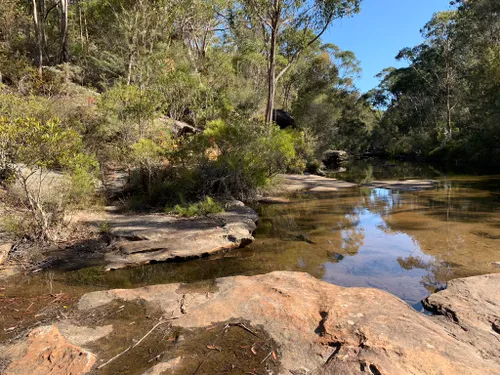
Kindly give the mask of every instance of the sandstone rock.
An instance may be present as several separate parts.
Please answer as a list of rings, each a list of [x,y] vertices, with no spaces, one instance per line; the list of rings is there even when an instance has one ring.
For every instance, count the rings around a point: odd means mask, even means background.
[[[12,248],[12,244],[8,243],[4,244],[0,244],[0,265],[4,264],[7,260],[10,252]]]
[[[284,192],[304,191],[313,192],[334,192],[344,188],[350,188],[358,186],[357,184],[347,182],[331,178],[321,177],[321,176],[305,174],[306,175],[281,175],[282,180],[277,188]]]
[[[430,296],[424,302],[425,306],[441,316],[435,317],[452,335],[461,341],[473,344],[486,359],[500,359],[500,274],[492,274],[453,280],[449,282],[446,289]]]
[[[190,259],[226,251],[244,246],[252,242],[258,216],[251,208],[232,202],[227,205],[225,212],[206,218],[186,219],[165,215],[111,215],[108,220],[111,227],[113,235],[119,239],[117,246],[119,251],[105,255],[108,262],[107,270],[117,269],[145,264],[155,261],[165,261],[175,259]]]
[[[462,342],[451,335],[432,318],[418,313],[401,300],[381,290],[362,288],[343,288],[320,281],[307,274],[288,272],[275,272],[270,274],[250,277],[241,276],[217,279],[215,291],[193,290],[187,292],[181,284],[151,286],[132,290],[116,290],[90,293],[82,297],[78,306],[84,314],[115,300],[136,301],[146,301],[159,307],[167,317],[179,317],[172,323],[179,327],[191,329],[207,327],[230,321],[245,321],[253,327],[262,327],[280,347],[277,354],[281,367],[280,374],[415,374],[470,374],[475,375],[500,374],[500,357],[486,356],[467,340]]]
[[[166,371],[173,370],[178,366],[181,361],[182,358],[178,357],[176,358],[166,362],[162,362],[156,365],[144,373],[143,375],[164,375]]]
[[[74,375],[85,374],[89,372],[94,364],[96,359],[93,354],[68,342],[55,326],[47,326],[38,328],[30,332],[27,339],[4,350],[2,354],[10,361],[8,367],[4,370],[3,375],[54,375],[69,374]]]

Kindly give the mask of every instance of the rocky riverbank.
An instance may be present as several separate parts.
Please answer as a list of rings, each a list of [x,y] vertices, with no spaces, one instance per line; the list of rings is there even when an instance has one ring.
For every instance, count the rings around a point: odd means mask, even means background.
[[[376,289],[340,287],[323,282],[303,273],[276,272],[250,277],[241,276],[218,279],[213,284],[197,285],[168,284],[129,290],[114,290],[90,293],[83,296],[66,317],[54,322],[53,326],[38,328],[19,341],[1,349],[5,375],[73,373],[87,374],[92,366],[94,374],[209,374],[220,373],[243,374],[435,374],[500,374],[499,339],[500,295],[491,292],[500,288],[500,274],[474,277],[451,282],[449,288],[428,298],[426,304],[441,315],[425,317],[394,296]]]

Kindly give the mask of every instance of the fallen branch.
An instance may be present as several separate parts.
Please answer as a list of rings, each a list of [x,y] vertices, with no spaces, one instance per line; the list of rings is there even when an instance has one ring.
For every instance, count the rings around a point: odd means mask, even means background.
[[[244,324],[242,323],[230,323],[225,327],[236,326],[237,326],[245,330],[258,338],[260,338],[260,336],[253,331]]]
[[[269,354],[261,361],[261,365],[263,363],[272,355],[273,351],[269,352]]]
[[[124,354],[138,346],[141,342],[149,336],[156,328],[162,324],[169,322],[167,321],[160,321],[137,342],[134,345],[129,347],[120,353],[103,364],[96,368],[100,369],[106,366]]]

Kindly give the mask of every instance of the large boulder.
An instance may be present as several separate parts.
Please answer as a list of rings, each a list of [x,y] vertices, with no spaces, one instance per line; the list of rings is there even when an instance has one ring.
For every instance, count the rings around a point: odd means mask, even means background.
[[[296,123],[294,117],[293,117],[287,112],[281,109],[274,109],[273,112],[273,120],[280,128],[281,129],[285,129],[289,127],[295,127]]]
[[[288,272],[275,272],[270,274],[250,277],[241,276],[219,279],[209,289],[188,287],[180,284],[159,285],[131,290],[114,290],[90,293],[82,297],[78,303],[79,313],[89,316],[109,305],[112,312],[118,306],[133,302],[153,306],[163,311],[164,319],[172,319],[173,326],[195,332],[202,337],[213,332],[214,340],[202,354],[192,353],[181,360],[173,374],[192,373],[183,366],[195,360],[201,367],[210,356],[219,356],[233,369],[240,365],[234,358],[235,353],[246,351],[250,357],[258,354],[259,345],[245,346],[234,340],[226,349],[223,333],[236,324],[243,334],[247,332],[254,333],[253,343],[263,342],[261,330],[271,337],[274,346],[266,349],[258,363],[280,364],[277,371],[275,367],[267,367],[267,373],[292,374],[380,374],[387,375],[414,374],[456,374],[487,375],[500,374],[500,356],[493,356],[483,350],[478,343],[449,334],[448,324],[421,314],[399,299],[381,290],[362,288],[343,288],[320,281],[307,274]],[[167,361],[180,357],[173,346],[161,361]],[[156,354],[154,342],[150,351],[150,358]],[[486,304],[490,298],[473,302]],[[135,321],[141,320],[141,316],[130,316]],[[495,283],[498,289],[498,279],[489,279]],[[211,373],[208,367],[203,374]],[[498,341],[498,333],[493,333]],[[249,368],[246,373],[254,373]]]

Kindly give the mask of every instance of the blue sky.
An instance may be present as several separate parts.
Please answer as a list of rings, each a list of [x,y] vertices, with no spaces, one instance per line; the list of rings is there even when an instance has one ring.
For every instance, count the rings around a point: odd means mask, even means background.
[[[421,43],[420,29],[429,21],[435,12],[450,9],[449,0],[363,0],[360,13],[351,18],[337,20],[324,35],[322,39],[326,43],[334,43],[344,50],[352,50],[361,62],[362,76],[355,84],[363,93],[378,85],[379,81],[374,76],[387,67],[405,65],[398,62],[394,58],[403,47],[411,47]]]

